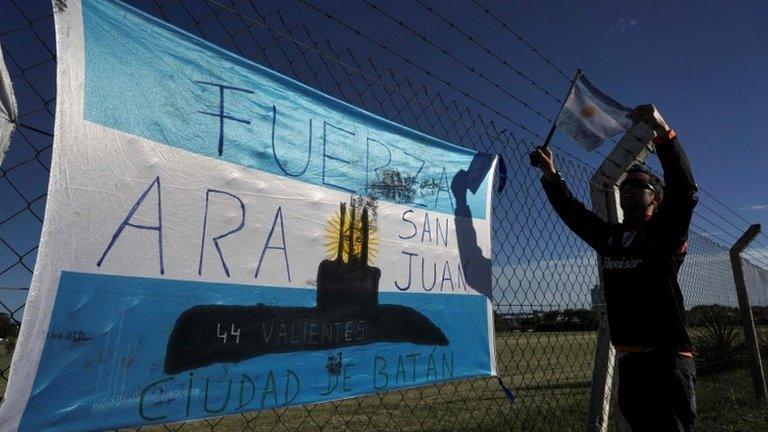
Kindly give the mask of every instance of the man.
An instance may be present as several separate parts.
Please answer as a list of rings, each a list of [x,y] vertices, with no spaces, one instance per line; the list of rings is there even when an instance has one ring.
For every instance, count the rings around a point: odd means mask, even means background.
[[[601,219],[574,198],[556,169],[550,149],[539,147],[530,155],[543,174],[542,181],[544,189],[554,209],[568,227],[598,252],[603,275],[605,300],[612,343],[619,354],[619,408],[634,432],[692,431],[696,413],[694,386],[696,381],[691,341],[684,324],[684,304],[677,276],[686,254],[688,230],[694,208],[697,202],[697,187],[692,176],[689,162],[674,131],[670,129],[653,105],[641,105],[631,112],[634,123],[645,122],[656,132],[653,142],[664,173],[664,184],[653,174],[639,165],[630,168],[620,186],[620,204],[624,214],[624,222],[612,225]]]

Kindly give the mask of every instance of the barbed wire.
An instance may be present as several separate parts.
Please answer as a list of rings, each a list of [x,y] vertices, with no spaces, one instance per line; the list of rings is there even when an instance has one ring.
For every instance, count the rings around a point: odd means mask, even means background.
[[[314,47],[311,47],[289,36],[276,31],[266,24],[262,23],[227,6],[222,4],[216,0],[202,0],[208,3],[213,4],[255,24],[273,32],[277,35],[318,54],[345,67],[350,70],[365,76],[390,88],[401,93],[398,89],[382,82],[377,78],[339,60],[333,56],[326,54]],[[377,43],[374,39],[368,39],[373,43],[378,45],[383,49],[392,54],[397,56],[410,65],[415,67],[423,72],[432,78],[436,79],[466,97],[476,102],[500,117],[512,123],[517,127],[538,138],[543,139],[543,137],[530,129],[523,124],[513,119],[500,111],[489,106],[484,102],[465,91],[458,88],[448,81],[441,78],[427,69],[421,68],[410,60],[399,55],[398,53],[382,44]],[[335,21],[335,17],[326,13],[319,9],[315,9],[317,12],[322,14],[328,18]],[[362,33],[351,27],[344,26],[350,30],[362,36]],[[311,6],[303,0],[296,0],[302,3]],[[407,97],[420,101],[412,96]],[[424,104],[428,106],[429,102]]]
[[[519,33],[513,29],[489,9],[477,0],[472,0],[483,12],[499,24],[506,30],[512,34],[523,44],[553,69],[558,72],[561,77],[570,82],[571,78],[564,73],[561,69],[550,60],[538,49],[529,42]]]
[[[514,72],[520,77],[558,103],[564,102],[558,97],[552,94],[533,79],[524,73],[518,68],[509,63],[509,62],[487,46],[479,41],[457,25],[439,13],[431,6],[427,4],[422,0],[413,0],[449,26],[453,29],[458,32],[468,40],[477,46],[486,53],[500,62],[506,67]]]
[[[509,121],[521,129],[538,138],[543,140],[543,137],[518,121],[513,119],[499,110],[491,107],[485,102],[432,71],[426,68],[395,50],[371,37],[364,32],[351,25],[311,3],[306,0],[296,0],[300,3],[305,5],[330,20],[340,25],[360,37],[379,47],[386,52],[393,55],[413,67],[424,73],[429,77],[438,81],[472,101],[487,109],[497,115]],[[551,122],[552,120],[520,100],[515,99],[545,120]]]
[[[444,55],[453,60],[458,64],[491,85],[541,118],[550,123],[554,121],[535,108],[528,102],[517,96],[496,81],[490,79],[486,74],[463,61],[453,54],[447,49],[437,44],[427,37],[402,21],[396,18],[368,0],[361,0],[367,5],[393,22],[411,33],[424,42],[436,49]],[[309,4],[307,0],[297,0],[300,2],[309,5],[319,11],[321,10],[315,6]],[[538,85],[533,84],[539,89]]]

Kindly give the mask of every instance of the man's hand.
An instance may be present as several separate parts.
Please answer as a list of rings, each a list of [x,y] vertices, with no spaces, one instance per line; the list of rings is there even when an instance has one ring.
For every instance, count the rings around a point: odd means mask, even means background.
[[[630,113],[630,117],[635,124],[640,123],[645,123],[651,127],[656,134],[656,136],[664,136],[670,129],[669,127],[657,109],[654,105],[649,104],[647,105],[641,105],[637,107]]]
[[[540,146],[530,153],[531,162],[540,169],[546,179],[549,180],[553,179],[557,177],[557,172],[554,163],[554,159],[551,149]]]

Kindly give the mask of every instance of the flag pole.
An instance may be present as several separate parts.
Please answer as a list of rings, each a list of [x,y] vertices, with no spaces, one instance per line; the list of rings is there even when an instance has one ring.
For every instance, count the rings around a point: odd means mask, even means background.
[[[562,103],[557,115],[549,131],[542,147],[546,149],[550,142],[556,129],[557,121],[565,105],[565,104],[574,88],[575,84],[582,75],[582,69],[577,69],[568,91],[565,98]]]

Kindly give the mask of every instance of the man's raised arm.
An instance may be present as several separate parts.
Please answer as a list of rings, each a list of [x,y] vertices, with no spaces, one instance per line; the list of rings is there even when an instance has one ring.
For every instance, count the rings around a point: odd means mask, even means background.
[[[657,136],[653,139],[658,157],[663,170],[664,185],[664,195],[657,212],[656,216],[665,232],[665,241],[671,242],[670,246],[675,249],[682,249],[687,240],[689,227],[694,209],[698,201],[697,195],[698,189],[692,175],[690,163],[675,133],[667,124],[653,105],[642,105],[633,112],[636,122],[645,122],[653,128]]]
[[[531,158],[541,170],[543,175],[541,180],[547,197],[558,215],[570,229],[593,248],[598,249],[606,242],[610,228],[609,224],[583,205],[570,191],[562,178],[555,168],[553,155],[549,148],[538,147],[531,154]]]

